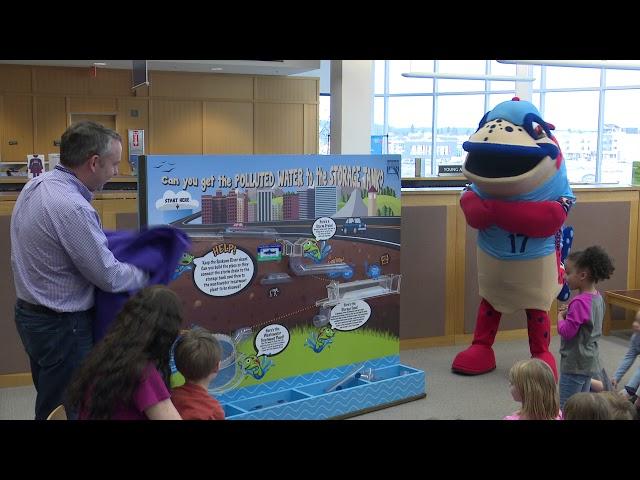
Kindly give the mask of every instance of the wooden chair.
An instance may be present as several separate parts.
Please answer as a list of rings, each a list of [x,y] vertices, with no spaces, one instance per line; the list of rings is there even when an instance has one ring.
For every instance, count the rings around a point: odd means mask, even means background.
[[[47,418],[47,420],[67,420],[67,417],[64,405],[60,405],[54,409]]]

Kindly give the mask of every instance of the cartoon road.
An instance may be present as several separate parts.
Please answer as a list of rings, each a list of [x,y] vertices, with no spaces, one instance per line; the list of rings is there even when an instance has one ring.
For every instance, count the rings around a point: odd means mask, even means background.
[[[342,228],[347,218],[334,218],[337,230],[332,240],[342,239],[387,246],[391,248],[400,249],[400,217],[366,217],[367,231],[354,235],[342,235]],[[254,222],[245,224],[247,228],[255,229],[261,227],[275,230],[282,237],[314,237],[311,233],[315,219],[307,219],[305,220],[298,220],[270,222]],[[234,225],[230,223],[225,224],[219,223],[214,226],[196,223],[201,219],[201,211],[193,214],[173,222],[170,224],[184,230],[192,236],[208,232],[223,232],[226,227]]]

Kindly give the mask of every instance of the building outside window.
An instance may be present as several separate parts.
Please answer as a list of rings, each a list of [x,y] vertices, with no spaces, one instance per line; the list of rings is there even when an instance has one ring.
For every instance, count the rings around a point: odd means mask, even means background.
[[[319,105],[319,154],[330,154],[330,95],[324,94],[320,94]]]
[[[401,168],[403,178],[416,176],[416,159],[421,158],[421,176],[436,175],[440,164],[462,164],[465,154],[461,146],[475,130],[484,113],[499,103],[515,96],[515,82],[480,79],[452,79],[408,78],[401,75],[407,72],[428,72],[480,76],[485,75],[516,76],[516,65],[489,60],[375,60],[372,135],[388,135],[388,154],[396,153],[402,156]],[[532,102],[540,111],[544,119],[556,126],[555,134],[563,151],[570,181],[576,183],[631,183],[632,161],[640,161],[640,85],[640,71],[593,68],[564,67],[544,65],[528,67],[535,79],[532,85]]]

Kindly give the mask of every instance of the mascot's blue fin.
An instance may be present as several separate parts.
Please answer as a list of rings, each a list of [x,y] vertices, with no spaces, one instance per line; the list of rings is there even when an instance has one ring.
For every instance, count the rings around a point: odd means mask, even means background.
[[[569,226],[562,227],[562,237],[560,249],[560,258],[563,263],[569,254],[572,244],[574,235],[574,231],[573,227]],[[570,295],[570,290],[566,280],[561,291],[557,297],[557,299],[564,302],[569,299]]]

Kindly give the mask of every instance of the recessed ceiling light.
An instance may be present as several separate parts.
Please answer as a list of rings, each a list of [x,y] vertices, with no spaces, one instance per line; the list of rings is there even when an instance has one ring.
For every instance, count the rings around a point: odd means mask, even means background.
[[[224,69],[221,67],[213,67],[212,66],[211,71],[220,71]]]
[[[108,64],[104,62],[94,62],[93,65],[96,66],[105,66]]]

